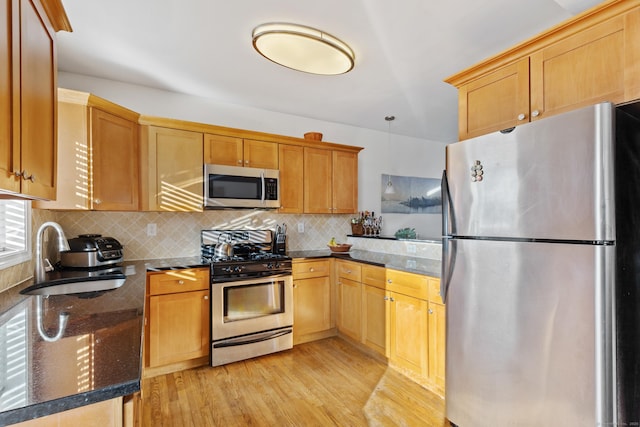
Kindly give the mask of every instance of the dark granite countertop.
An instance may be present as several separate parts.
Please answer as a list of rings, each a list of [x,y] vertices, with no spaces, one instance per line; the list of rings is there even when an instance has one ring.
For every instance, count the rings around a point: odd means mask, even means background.
[[[209,267],[197,257],[132,261],[122,263],[126,280],[122,286],[114,290],[84,294],[39,296],[19,294],[33,283],[28,281],[0,293],[0,426],[19,422],[134,393],[140,390],[144,298],[147,271],[161,271],[186,268]],[[313,258],[336,257],[440,278],[440,261],[364,251],[354,250],[346,254],[333,254],[327,250],[288,252],[292,258]],[[62,313],[67,313],[66,325],[59,339],[55,339]],[[6,373],[10,371],[18,373],[9,378]]]
[[[0,293],[0,426],[19,422],[134,393],[140,390],[143,317],[146,272],[204,266],[199,257],[124,262],[122,266],[126,277],[125,284],[114,290],[84,294],[40,296],[19,294],[32,284],[31,280]],[[67,313],[67,323],[59,339],[55,340],[62,313]],[[7,372],[12,372],[11,379]]]
[[[353,250],[344,254],[333,253],[329,250],[315,250],[311,251],[292,251],[287,254],[293,258],[307,259],[331,257],[355,261],[397,270],[405,271],[440,278],[441,274],[441,261],[423,258],[402,256],[398,255],[358,250]]]

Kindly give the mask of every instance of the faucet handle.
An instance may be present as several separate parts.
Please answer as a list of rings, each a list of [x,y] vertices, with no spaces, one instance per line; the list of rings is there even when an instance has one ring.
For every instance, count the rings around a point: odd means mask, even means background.
[[[48,272],[53,271],[54,269],[54,268],[50,262],[48,258],[44,258],[45,267],[45,271]]]

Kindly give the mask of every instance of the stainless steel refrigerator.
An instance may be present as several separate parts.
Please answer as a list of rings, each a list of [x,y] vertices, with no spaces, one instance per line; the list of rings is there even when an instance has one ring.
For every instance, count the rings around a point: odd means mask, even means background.
[[[446,304],[446,417],[458,427],[499,426],[622,426],[640,422],[640,220],[640,125],[635,104],[624,108],[602,103],[473,139],[448,145],[443,185],[443,267],[441,285]]]

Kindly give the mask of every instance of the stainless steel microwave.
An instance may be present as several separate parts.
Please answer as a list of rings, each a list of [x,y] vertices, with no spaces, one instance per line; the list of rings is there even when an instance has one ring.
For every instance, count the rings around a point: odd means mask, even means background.
[[[280,207],[279,170],[209,164],[204,164],[204,209],[241,208],[253,208],[274,209]]]

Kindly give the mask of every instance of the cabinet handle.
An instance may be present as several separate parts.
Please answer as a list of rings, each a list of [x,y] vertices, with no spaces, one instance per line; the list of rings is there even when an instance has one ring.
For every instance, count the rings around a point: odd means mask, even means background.
[[[392,302],[393,302],[396,300],[392,297],[391,297],[388,299]]]
[[[347,270],[346,273],[346,274],[350,274],[353,272],[351,270]]]
[[[391,284],[393,282],[391,281],[393,280],[389,279],[388,278],[387,283]]]
[[[34,174],[27,176],[27,172],[26,170],[22,172],[22,176],[23,180],[28,180],[32,182],[35,182],[35,178]]]
[[[96,204],[101,204],[102,200],[101,202],[101,199],[97,198],[99,199],[95,199],[94,202]]]
[[[526,115],[522,113],[518,115],[517,118],[520,121],[524,120],[526,117]]]
[[[180,285],[183,285],[184,284],[184,280],[178,280],[178,282],[176,282]]]
[[[204,300],[208,300],[209,298],[210,297],[205,295],[204,298]]]
[[[388,299],[390,298],[386,296],[385,295],[383,299],[386,301],[390,300]]]
[[[19,178],[23,176],[22,172],[18,171],[13,171],[12,173],[14,176]]]
[[[433,310],[432,309],[428,309],[428,314],[433,314]]]
[[[531,114],[532,117],[536,117],[539,116],[540,113],[539,110],[534,110]]]

